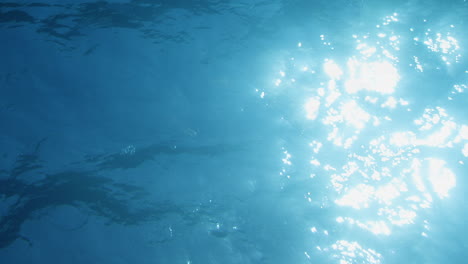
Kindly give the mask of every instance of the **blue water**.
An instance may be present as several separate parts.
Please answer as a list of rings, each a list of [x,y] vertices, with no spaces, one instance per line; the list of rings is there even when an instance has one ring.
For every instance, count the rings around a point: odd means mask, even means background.
[[[468,5],[466,1],[273,0],[267,1],[192,0],[28,1],[0,1],[0,263],[179,263],[183,264],[240,263],[335,263],[339,264],[422,263],[464,263],[468,256],[466,205],[468,146],[468,63],[467,44]]]

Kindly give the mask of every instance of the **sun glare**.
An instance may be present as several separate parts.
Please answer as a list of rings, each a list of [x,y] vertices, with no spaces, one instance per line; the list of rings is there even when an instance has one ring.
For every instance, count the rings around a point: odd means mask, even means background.
[[[380,62],[363,62],[359,61],[355,58],[348,59],[349,78],[345,83],[345,89],[347,93],[352,94],[362,91],[370,91],[382,94],[390,94],[394,92],[397,84],[400,79],[397,69],[390,63],[386,61]]]
[[[289,60],[291,67],[286,71],[280,71],[280,79],[274,79],[274,84],[283,86],[293,94],[300,94],[292,105],[298,109],[303,117],[304,127],[301,131],[309,143],[306,159],[296,156],[296,167],[302,160],[307,160],[304,170],[311,169],[305,173],[311,182],[311,186],[315,186],[313,181],[326,182],[327,202],[319,203],[310,189],[304,197],[310,205],[330,206],[330,199],[333,206],[342,207],[346,213],[336,218],[336,224],[351,226],[377,236],[390,236],[404,225],[427,223],[421,210],[432,210],[437,199],[448,199],[457,182],[457,176],[451,166],[453,162],[443,156],[453,149],[461,157],[468,157],[468,125],[461,124],[446,110],[451,108],[430,102],[423,106],[418,105],[418,98],[409,97],[406,83],[400,83],[400,72],[422,75],[432,69],[421,53],[409,54],[403,59],[402,54],[409,43],[414,44],[411,49],[421,49],[428,53],[438,53],[444,66],[458,62],[460,57],[460,44],[451,32],[435,33],[428,28],[422,29],[422,36],[416,26],[408,28],[409,36],[393,30],[392,25],[400,23],[399,15],[395,13],[384,18],[383,22],[376,25],[377,31],[351,35],[350,42],[355,44],[352,54],[347,57],[333,60],[328,58],[317,65],[315,60],[305,61]],[[340,264],[355,263],[380,263],[380,255],[370,249],[364,249],[358,243],[339,240],[329,248],[322,245],[315,248],[320,251],[337,250]],[[467,84],[458,82],[447,87],[448,100],[453,100],[467,92]],[[283,170],[280,174],[291,179],[285,166],[291,166],[291,154],[283,149]],[[314,226],[310,231],[315,235],[333,236],[333,230],[320,231]],[[320,39],[326,46],[331,37],[320,35]],[[420,235],[427,238],[430,234],[429,230],[424,230]],[[464,165],[464,160],[456,159],[456,165]],[[302,53],[306,50],[300,41],[298,45]]]

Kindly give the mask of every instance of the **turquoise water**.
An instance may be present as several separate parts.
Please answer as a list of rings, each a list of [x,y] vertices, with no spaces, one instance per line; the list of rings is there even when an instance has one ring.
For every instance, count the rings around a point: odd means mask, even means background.
[[[464,263],[468,253],[465,197],[468,149],[468,64],[466,50],[467,1],[311,1],[299,0],[243,1],[212,0],[51,1],[31,1],[0,2],[0,213],[0,263],[180,263],[184,264],[239,263],[332,263],[343,264],[418,263]]]

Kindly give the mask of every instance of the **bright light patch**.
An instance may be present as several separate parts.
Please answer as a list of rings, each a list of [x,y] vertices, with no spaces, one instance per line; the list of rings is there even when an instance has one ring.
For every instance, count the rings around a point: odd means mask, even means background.
[[[434,190],[440,198],[448,197],[448,193],[452,188],[456,186],[456,181],[455,174],[449,169],[445,167],[445,161],[437,159],[429,159],[429,179],[432,185]]]
[[[352,189],[341,198],[336,200],[335,203],[339,205],[340,206],[347,206],[351,207],[355,209],[367,208],[369,206],[370,198],[373,196],[374,192],[374,187],[367,185],[363,184],[359,184],[359,185]]]
[[[318,88],[317,90],[317,94],[322,97],[325,95],[325,89],[323,88]]]
[[[382,52],[383,55],[388,58],[394,61],[397,61],[398,63],[398,58],[392,54],[389,50],[385,49]]]
[[[403,184],[402,183],[394,182],[393,182],[386,185],[380,187],[376,190],[375,195],[378,200],[382,203],[389,205],[391,204],[394,199],[400,196],[400,189],[405,188],[404,186],[398,186]]]
[[[425,41],[424,42],[431,51],[436,52],[441,52],[445,54],[451,53],[459,49],[458,41],[454,38],[450,36],[448,36],[444,39],[440,33],[437,33],[435,39],[429,38]]]
[[[316,159],[312,159],[310,162],[311,164],[316,166],[320,166],[320,162]]]
[[[283,152],[285,156],[284,157],[282,160],[282,162],[286,165],[292,165],[291,160],[290,162],[291,156],[291,154],[287,153],[289,152],[285,150],[284,152]]]
[[[456,124],[452,121],[445,121],[447,122],[443,122],[443,126],[437,131],[436,131],[430,135],[425,139],[417,141],[417,145],[423,145],[437,147],[444,147],[450,145],[450,141],[447,141],[449,137],[456,128]]]
[[[374,91],[383,94],[392,94],[400,78],[396,68],[390,63],[386,61],[380,62],[364,63],[352,58],[347,62],[350,73],[350,77],[345,84],[346,93],[353,94],[363,90]]]
[[[305,106],[306,114],[306,118],[310,120],[315,120],[317,117],[319,110],[320,106],[320,102],[319,98],[315,97],[314,98],[310,98],[306,103]]]
[[[467,89],[467,85],[464,84],[458,85],[459,84],[453,86],[454,90],[458,93],[462,93],[463,92]]]
[[[365,223],[362,223],[358,222],[357,225],[362,228],[371,232],[376,235],[390,235],[391,233],[390,229],[385,222],[381,221],[369,221]]]
[[[340,113],[346,123],[351,125],[358,129],[360,129],[364,128],[366,122],[368,122],[370,118],[370,115],[365,111],[364,111],[354,100],[342,105],[341,109],[341,113]]]
[[[343,142],[342,143],[343,139],[342,136],[338,135],[338,128],[335,127],[332,131],[332,132],[329,133],[327,137],[327,140],[332,141],[334,145],[338,146],[342,146]]]
[[[314,153],[318,153],[323,145],[323,144],[315,140],[314,140],[309,144],[313,149]]]
[[[392,225],[401,226],[406,225],[413,224],[415,219],[417,215],[415,211],[405,209],[400,206],[395,207],[397,208],[387,208],[387,207],[379,209],[378,215],[385,215]],[[415,198],[419,199],[419,197],[412,197]]]
[[[462,154],[466,157],[468,157],[468,143],[466,143],[463,148],[462,150]]]
[[[427,47],[432,52],[444,54],[440,58],[446,63],[444,64],[449,65],[453,62],[459,62],[460,56],[462,55],[456,52],[460,49],[459,42],[448,33],[447,32],[446,37],[443,37],[441,33],[437,33],[435,38],[431,37],[427,37],[424,43]],[[430,35],[427,32],[426,35]]]
[[[405,146],[412,145],[416,144],[414,143],[416,140],[416,136],[414,133],[410,132],[398,132],[393,134],[392,133],[390,140],[390,144],[400,147]]]
[[[375,53],[377,51],[375,47],[370,47],[366,44],[364,43],[360,43],[356,48],[361,54],[367,57],[369,57]]]
[[[396,107],[398,102],[397,101],[393,96],[390,96],[387,100],[387,101],[380,106],[383,108],[394,108]]]
[[[341,95],[341,94],[337,88],[336,87],[336,83],[334,80],[330,80],[328,84],[328,88],[329,92],[327,97],[326,98],[326,106],[328,107],[336,101]]]
[[[434,126],[432,125],[438,124],[441,119],[445,117],[448,117],[448,115],[445,110],[445,109],[438,107],[436,107],[436,109],[429,108],[424,110],[424,113],[421,118],[414,121],[415,124],[420,126],[419,130],[429,130]]]
[[[425,184],[424,183],[422,179],[421,170],[421,163],[419,159],[416,158],[412,160],[411,171],[413,172],[412,177],[414,183],[419,191],[424,193],[426,190]]]
[[[419,72],[423,72],[423,68],[420,62],[419,63],[419,58],[415,56],[413,56],[414,61],[416,65],[415,67]]]
[[[335,80],[339,80],[343,73],[343,72],[340,68],[334,61],[330,60],[329,60],[325,62],[324,66],[324,70],[327,75],[331,78]]]
[[[365,101],[369,102],[373,104],[375,104],[378,100],[378,98],[376,97],[366,96],[365,99]]]
[[[354,141],[355,141],[357,137],[356,136],[352,136],[354,137],[347,138],[344,143],[343,146],[344,149],[349,149],[352,145]]]
[[[374,250],[369,248],[370,249],[364,249],[359,243],[355,242],[351,242],[344,240],[337,240],[330,248],[340,253],[335,255],[336,257],[340,258],[340,264],[364,263],[373,264],[381,264],[382,255],[378,253]]]
[[[410,210],[400,209],[398,212],[397,217],[399,218],[396,218],[392,219],[392,224],[397,225],[404,225],[413,224],[416,217],[417,216],[415,212]]]
[[[459,124],[439,106],[434,106],[435,102],[428,102],[429,107],[419,116],[421,109],[414,105],[413,99],[401,98],[397,86],[400,80],[399,68],[408,69],[407,75],[427,76],[423,66],[447,75],[454,71],[444,71],[445,63],[455,63],[460,51],[457,41],[448,33],[435,33],[441,28],[410,29],[411,32],[402,33],[401,29],[408,31],[408,26],[388,27],[389,23],[398,22],[397,13],[387,17],[380,29],[365,31],[352,36],[355,47],[350,58],[345,55],[335,60],[317,57],[308,49],[297,52],[303,43],[299,42],[294,50],[295,54],[304,58],[296,60],[289,58],[284,69],[288,76],[282,71],[270,80],[270,86],[286,85],[291,93],[278,105],[295,108],[293,112],[303,111],[302,118],[313,120],[313,127],[301,129],[300,136],[305,139],[297,144],[310,144],[304,149],[295,149],[296,163],[308,170],[303,176],[313,178],[308,184],[326,187],[326,194],[319,193],[312,198],[310,192],[304,195],[305,203],[322,208],[332,206],[343,209],[346,213],[333,219],[342,229],[352,227],[365,235],[391,235],[392,231],[400,235],[403,225],[420,224],[433,206],[433,199],[445,199],[456,185],[456,176],[450,165],[464,162],[468,156],[468,125]],[[341,229],[326,229],[309,226],[311,236],[328,237],[316,248],[323,253],[331,253],[336,258],[334,262],[343,264],[364,263],[380,263],[379,254],[352,241],[339,240],[332,246],[326,242],[334,238]],[[462,103],[464,94],[468,89],[466,84],[452,84],[447,87],[448,94],[441,96],[440,101],[449,96],[456,102]],[[293,168],[291,155],[283,148],[281,174],[289,179]],[[413,56],[425,51],[440,58],[444,63],[433,64],[424,57]],[[327,39],[321,35],[321,44],[330,45]],[[418,114],[414,123],[408,120]],[[403,34],[413,34],[403,39]],[[316,60],[321,64],[317,68]],[[419,235],[423,229],[414,234]],[[468,70],[463,68],[467,76]]]
[[[462,125],[459,131],[459,133],[458,137],[463,140],[467,140],[468,138],[468,126],[466,125]]]

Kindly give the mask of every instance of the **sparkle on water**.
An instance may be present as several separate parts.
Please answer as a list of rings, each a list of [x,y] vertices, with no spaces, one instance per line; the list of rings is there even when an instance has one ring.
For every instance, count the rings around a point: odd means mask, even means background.
[[[459,42],[450,31],[437,33],[427,27],[423,38],[413,36],[415,29],[411,28],[403,35],[397,35],[391,25],[399,23],[398,14],[394,13],[384,18],[382,23],[376,26],[378,31],[373,37],[370,33],[350,36],[350,40],[356,44],[355,53],[341,63],[329,58],[322,60],[323,64],[317,67],[298,65],[289,69],[281,70],[279,76],[273,81],[275,88],[290,85],[285,90],[295,87],[289,76],[312,75],[316,78],[321,78],[319,87],[305,91],[303,95],[307,99],[303,102],[304,122],[312,122],[325,128],[326,136],[310,135],[311,158],[310,165],[313,172],[310,177],[311,182],[318,177],[329,179],[330,197],[336,197],[334,205],[352,209],[356,214],[339,216],[336,220],[337,224],[351,225],[376,235],[391,236],[392,231],[400,227],[422,222],[426,230],[420,236],[427,237],[430,224],[427,220],[417,218],[420,210],[430,210],[435,199],[447,199],[455,186],[457,177],[451,168],[454,161],[432,156],[426,149],[459,149],[464,156],[468,158],[468,125],[460,124],[442,107],[435,105],[427,107],[423,112],[412,114],[421,116],[406,125],[406,130],[400,129],[391,130],[392,125],[402,121],[398,118],[406,112],[412,112],[411,104],[407,99],[397,96],[401,77],[399,71],[404,66],[414,70],[413,74],[421,74],[424,70],[422,57],[413,56],[411,65],[402,65],[398,56],[403,47],[401,41],[411,41],[419,48],[438,54],[442,64],[448,67],[459,62],[461,57]],[[313,250],[304,253],[308,259],[313,251],[339,252],[335,255],[340,264],[355,263],[379,263],[383,262],[382,255],[372,249],[364,248],[356,241],[339,240],[330,245],[316,246]],[[331,146],[341,149],[347,160],[342,164],[338,164],[325,155],[321,156],[322,150]],[[453,97],[466,91],[467,84],[457,84],[451,88]],[[293,163],[292,154],[284,149],[283,164],[290,167]],[[311,226],[310,231],[314,235],[330,233]],[[334,47],[330,42],[325,42],[325,35],[319,35],[324,46]],[[305,42],[298,42],[297,49],[307,49]],[[280,175],[290,178],[284,166]],[[305,197],[310,203],[314,202],[309,193]],[[307,82],[295,85],[308,86]],[[262,93],[261,99],[269,99]],[[365,209],[367,214],[359,214]],[[276,92],[273,96],[281,96]]]

